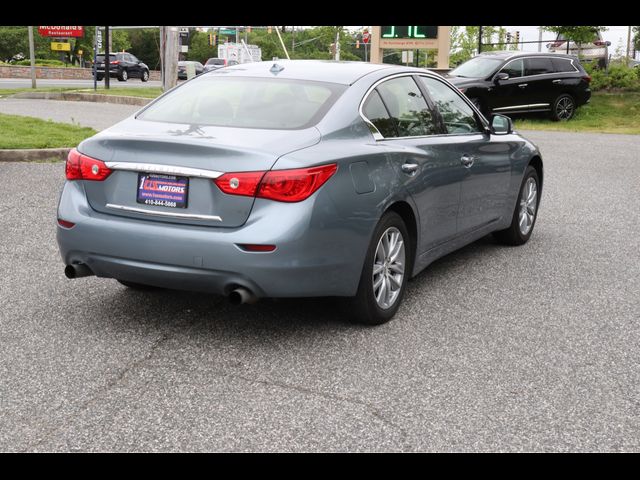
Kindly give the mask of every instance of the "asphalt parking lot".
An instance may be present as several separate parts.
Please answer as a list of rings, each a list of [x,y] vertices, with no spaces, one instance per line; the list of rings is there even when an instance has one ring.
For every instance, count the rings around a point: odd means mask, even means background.
[[[266,301],[234,308],[224,298],[170,291],[134,292],[111,280],[92,277],[67,281],[55,242],[55,212],[64,172],[63,163],[0,164],[3,193],[0,206],[0,451],[640,451],[640,172],[640,136],[526,132],[543,152],[546,170],[540,215],[531,241],[523,247],[506,248],[487,237],[435,263],[413,280],[395,321],[373,329],[349,324],[342,303],[329,299]]]

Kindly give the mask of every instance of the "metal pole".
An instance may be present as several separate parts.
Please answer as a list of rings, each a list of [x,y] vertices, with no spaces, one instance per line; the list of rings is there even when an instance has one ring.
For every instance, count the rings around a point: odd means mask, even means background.
[[[542,44],[542,34],[543,30],[541,25],[539,28],[538,48],[538,52],[541,52]]]
[[[478,53],[481,53],[482,49],[482,40],[483,26],[479,26],[478,45]]]
[[[105,26],[105,85],[105,89],[110,89],[110,41],[109,26]]]
[[[94,86],[94,91],[97,91],[97,67],[96,60],[98,53],[98,40],[99,30],[98,26],[95,27],[94,42],[94,46],[93,65],[93,69],[92,67],[93,72]]]
[[[36,89],[36,79],[35,62],[34,41],[33,30],[33,26],[28,26],[29,47],[30,53],[30,65],[32,89]]]
[[[283,41],[282,37],[280,33],[280,31],[276,26],[275,30],[277,34],[280,41],[282,47],[284,51],[287,58],[288,59],[290,59],[290,57],[286,48]]]
[[[626,53],[626,64],[628,67],[630,54],[631,40],[631,26],[628,26],[627,48]]]

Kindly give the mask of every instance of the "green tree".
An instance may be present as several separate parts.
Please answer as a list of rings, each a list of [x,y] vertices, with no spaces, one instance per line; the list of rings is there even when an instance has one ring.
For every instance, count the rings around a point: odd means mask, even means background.
[[[632,29],[634,33],[633,41],[634,49],[636,50],[640,50],[640,26],[633,26]]]
[[[160,70],[160,64],[159,31],[156,27],[155,29],[137,29],[127,30],[129,37],[130,47],[129,51],[143,62],[148,65],[151,70]]]

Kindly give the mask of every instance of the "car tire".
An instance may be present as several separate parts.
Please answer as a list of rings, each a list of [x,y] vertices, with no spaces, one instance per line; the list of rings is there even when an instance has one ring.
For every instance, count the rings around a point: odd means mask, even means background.
[[[102,75],[97,75],[96,78],[97,81],[102,81],[104,78],[104,76]]]
[[[390,211],[383,215],[375,229],[367,251],[357,293],[351,302],[353,315],[353,321],[368,325],[379,325],[388,322],[396,313],[401,303],[406,287],[407,280],[411,273],[412,261],[412,251],[410,238],[404,221],[396,212]],[[386,240],[393,240],[394,237],[396,241],[392,246]],[[400,266],[403,270],[402,277],[398,278]],[[393,286],[397,286],[399,281],[400,287],[393,291]],[[379,272],[374,275],[374,265]],[[395,262],[389,257],[396,255]],[[400,246],[396,243],[400,241],[404,242]]]
[[[555,121],[568,121],[574,116],[576,108],[576,104],[575,100],[571,95],[567,94],[562,94],[556,98],[552,105],[551,118]]]
[[[128,73],[126,69],[123,69],[119,75],[118,78],[118,80],[122,82],[126,82],[128,79]]]
[[[534,228],[537,217],[540,198],[540,183],[538,174],[535,168],[529,165],[526,170],[520,188],[515,208],[512,217],[511,225],[507,229],[494,232],[494,237],[500,242],[507,245],[517,246],[526,243],[530,238]],[[532,197],[532,191],[530,186],[533,182],[534,196]]]
[[[141,81],[143,82],[147,82],[149,79],[149,72],[148,70],[144,70],[141,77]]]
[[[117,281],[121,284],[129,288],[136,290],[144,291],[147,290],[153,290],[160,289],[160,287],[156,287],[154,286],[136,283],[118,279]]]

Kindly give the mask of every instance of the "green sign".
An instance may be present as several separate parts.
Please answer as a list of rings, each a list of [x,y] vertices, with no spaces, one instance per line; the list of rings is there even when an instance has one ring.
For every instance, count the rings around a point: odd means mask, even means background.
[[[219,34],[226,35],[234,35],[236,34],[236,30],[228,29],[220,29]]]
[[[398,38],[405,39],[426,39],[430,38],[433,39],[437,38],[437,26],[381,26],[381,37],[385,39],[387,38],[392,39]]]

